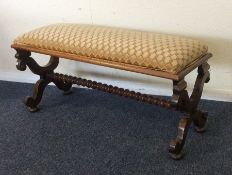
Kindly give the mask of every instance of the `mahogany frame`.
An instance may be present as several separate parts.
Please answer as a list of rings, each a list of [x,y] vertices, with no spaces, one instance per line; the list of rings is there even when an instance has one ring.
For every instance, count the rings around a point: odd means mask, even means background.
[[[86,87],[101,90],[110,93],[130,98],[166,108],[176,110],[182,112],[184,116],[179,123],[177,137],[171,141],[169,148],[169,153],[172,158],[178,160],[183,157],[183,149],[190,124],[193,123],[197,132],[204,132],[206,129],[208,113],[197,108],[203,91],[204,83],[208,83],[210,79],[209,67],[210,67],[207,61],[212,56],[211,52],[205,55],[176,75],[160,71],[151,70],[146,68],[118,63],[117,64],[110,62],[93,59],[89,59],[82,57],[78,57],[71,54],[62,53],[54,51],[50,51],[25,47],[22,46],[12,45],[17,51],[16,57],[18,62],[16,66],[18,70],[25,71],[27,67],[35,74],[39,75],[40,78],[35,85],[33,96],[24,98],[24,102],[30,112],[36,112],[38,109],[38,105],[42,98],[43,92],[47,85],[52,82],[60,89],[64,91],[66,95],[71,92],[70,90],[73,84],[81,85]],[[53,73],[59,63],[59,59],[60,57],[99,65],[121,69],[134,72],[141,73],[164,78],[173,80],[173,94],[170,100],[154,96],[143,94],[125,89],[111,86],[111,85],[104,84],[93,81],[57,73]],[[198,67],[198,73],[192,94],[189,96],[186,89],[187,85],[186,81],[184,79],[186,75],[197,67]],[[48,64],[43,67],[37,64],[31,56],[31,52],[41,53],[52,56],[51,57]]]

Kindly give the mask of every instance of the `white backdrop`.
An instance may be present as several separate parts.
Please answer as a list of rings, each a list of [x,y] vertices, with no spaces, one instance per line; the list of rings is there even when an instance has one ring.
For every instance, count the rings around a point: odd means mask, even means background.
[[[35,81],[37,77],[33,75],[28,71],[24,72],[18,72],[15,67],[15,61],[14,57],[15,51],[10,48],[11,43],[15,37],[34,28],[53,23],[62,22],[85,23],[124,27],[153,31],[164,32],[172,34],[177,34],[203,40],[208,43],[210,51],[215,55],[209,62],[211,65],[211,79],[210,83],[205,85],[204,98],[206,98],[232,101],[232,0],[192,0],[188,1],[178,0],[142,0],[64,0],[10,0],[12,1],[0,0],[0,79],[5,80],[27,82],[31,82]],[[171,82],[166,80],[161,79],[129,72],[116,70],[87,64],[67,61],[61,61],[58,71],[81,76],[87,78],[105,82],[139,91],[146,93],[155,93],[171,95]],[[188,80],[190,89],[193,85],[194,80],[196,76],[196,71],[185,79]],[[34,55],[39,58],[39,63],[43,64],[48,60],[39,55]]]

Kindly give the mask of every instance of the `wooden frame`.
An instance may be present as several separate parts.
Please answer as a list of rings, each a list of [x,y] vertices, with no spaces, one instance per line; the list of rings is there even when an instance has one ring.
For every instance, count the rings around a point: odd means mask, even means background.
[[[38,110],[38,104],[40,103],[44,89],[49,83],[53,82],[57,87],[65,92],[68,95],[73,84],[81,85],[86,87],[100,90],[111,93],[156,105],[170,109],[173,109],[182,112],[184,116],[179,123],[177,137],[171,141],[169,148],[169,153],[173,159],[181,159],[183,156],[183,149],[190,124],[193,123],[197,132],[204,132],[206,128],[207,118],[208,113],[198,109],[198,105],[203,91],[204,84],[210,81],[209,65],[206,61],[213,55],[210,53],[206,54],[182,71],[175,75],[161,71],[157,71],[141,67],[124,64],[105,61],[92,58],[78,57],[72,54],[60,53],[61,52],[43,50],[14,45],[11,46],[16,49],[17,53],[16,56],[18,64],[16,65],[17,69],[23,71],[28,67],[32,72],[40,76],[40,78],[37,82],[34,89],[34,93],[32,97],[26,97],[24,101],[25,105],[28,107],[29,111],[34,112]],[[173,81],[173,95],[170,100],[134,92],[127,89],[119,88],[89,80],[61,74],[53,72],[59,63],[59,57],[61,57],[84,62],[111,67],[144,74],[170,79]],[[187,84],[184,78],[187,74],[198,67],[198,73],[192,94],[189,97],[187,90],[186,91]],[[49,63],[46,66],[42,67],[37,64],[31,56],[31,52],[41,53],[51,56]]]
[[[213,54],[209,53],[203,56],[199,59],[195,59],[197,60],[191,64],[186,68],[177,74],[173,74],[166,72],[154,70],[144,67],[128,64],[116,62],[100,59],[90,57],[82,56],[78,56],[74,54],[60,52],[58,51],[44,49],[38,48],[28,47],[30,46],[19,44],[21,45],[13,44],[11,47],[16,49],[39,53],[42,54],[54,56],[54,57],[65,58],[72,60],[88,63],[98,65],[129,71],[139,73],[145,74],[158,77],[174,80],[179,80],[183,79],[186,75],[194,69],[199,66],[204,62],[208,60],[212,55]]]

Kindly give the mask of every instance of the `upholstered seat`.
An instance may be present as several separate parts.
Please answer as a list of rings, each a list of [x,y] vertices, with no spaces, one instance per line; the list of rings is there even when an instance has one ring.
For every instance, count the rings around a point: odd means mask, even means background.
[[[154,70],[167,72],[172,74],[176,74],[190,65],[203,56],[207,54],[207,46],[201,43],[200,41],[188,38],[162,34],[151,32],[144,32],[135,30],[131,30],[119,28],[105,27],[101,26],[77,24],[55,24],[40,28],[24,34],[16,39],[14,42],[14,47],[23,48],[28,48],[40,50],[47,51],[48,54],[51,51],[59,51],[57,52],[72,54],[85,59],[95,59],[104,61],[113,62],[114,64],[121,63],[148,68]]]

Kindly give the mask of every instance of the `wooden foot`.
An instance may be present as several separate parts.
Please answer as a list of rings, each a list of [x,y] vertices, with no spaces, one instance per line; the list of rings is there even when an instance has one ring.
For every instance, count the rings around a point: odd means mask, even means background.
[[[64,95],[70,95],[72,93],[71,88],[72,88],[72,84],[64,81],[58,81],[53,79],[54,84],[61,90],[62,90]]]
[[[31,107],[27,106],[28,111],[32,113],[34,113],[38,111],[39,111],[39,109],[36,105],[36,107]],[[23,101],[26,106],[27,101],[26,103],[27,99],[27,97],[25,97],[25,99]]]
[[[50,82],[46,80],[42,79],[38,80],[34,88],[34,92],[32,97],[26,97],[23,101],[26,106],[27,106],[29,111],[31,112],[35,112],[39,110],[39,108],[37,106],[40,102],[41,101],[44,90],[46,87]]]
[[[64,96],[72,94],[73,92],[71,89],[67,91],[66,91],[63,92],[63,95],[66,95]]]
[[[185,142],[189,127],[191,123],[191,119],[190,117],[186,117],[186,118],[181,119],[179,123],[178,132],[177,137],[173,140],[171,141],[169,149],[169,153],[171,157],[172,158],[176,160],[177,160],[181,159],[184,155],[183,149]]]
[[[199,110],[197,110],[193,115],[193,122],[195,126],[195,130],[200,133],[205,132],[207,127],[207,122],[208,112],[203,111],[203,112]]]

